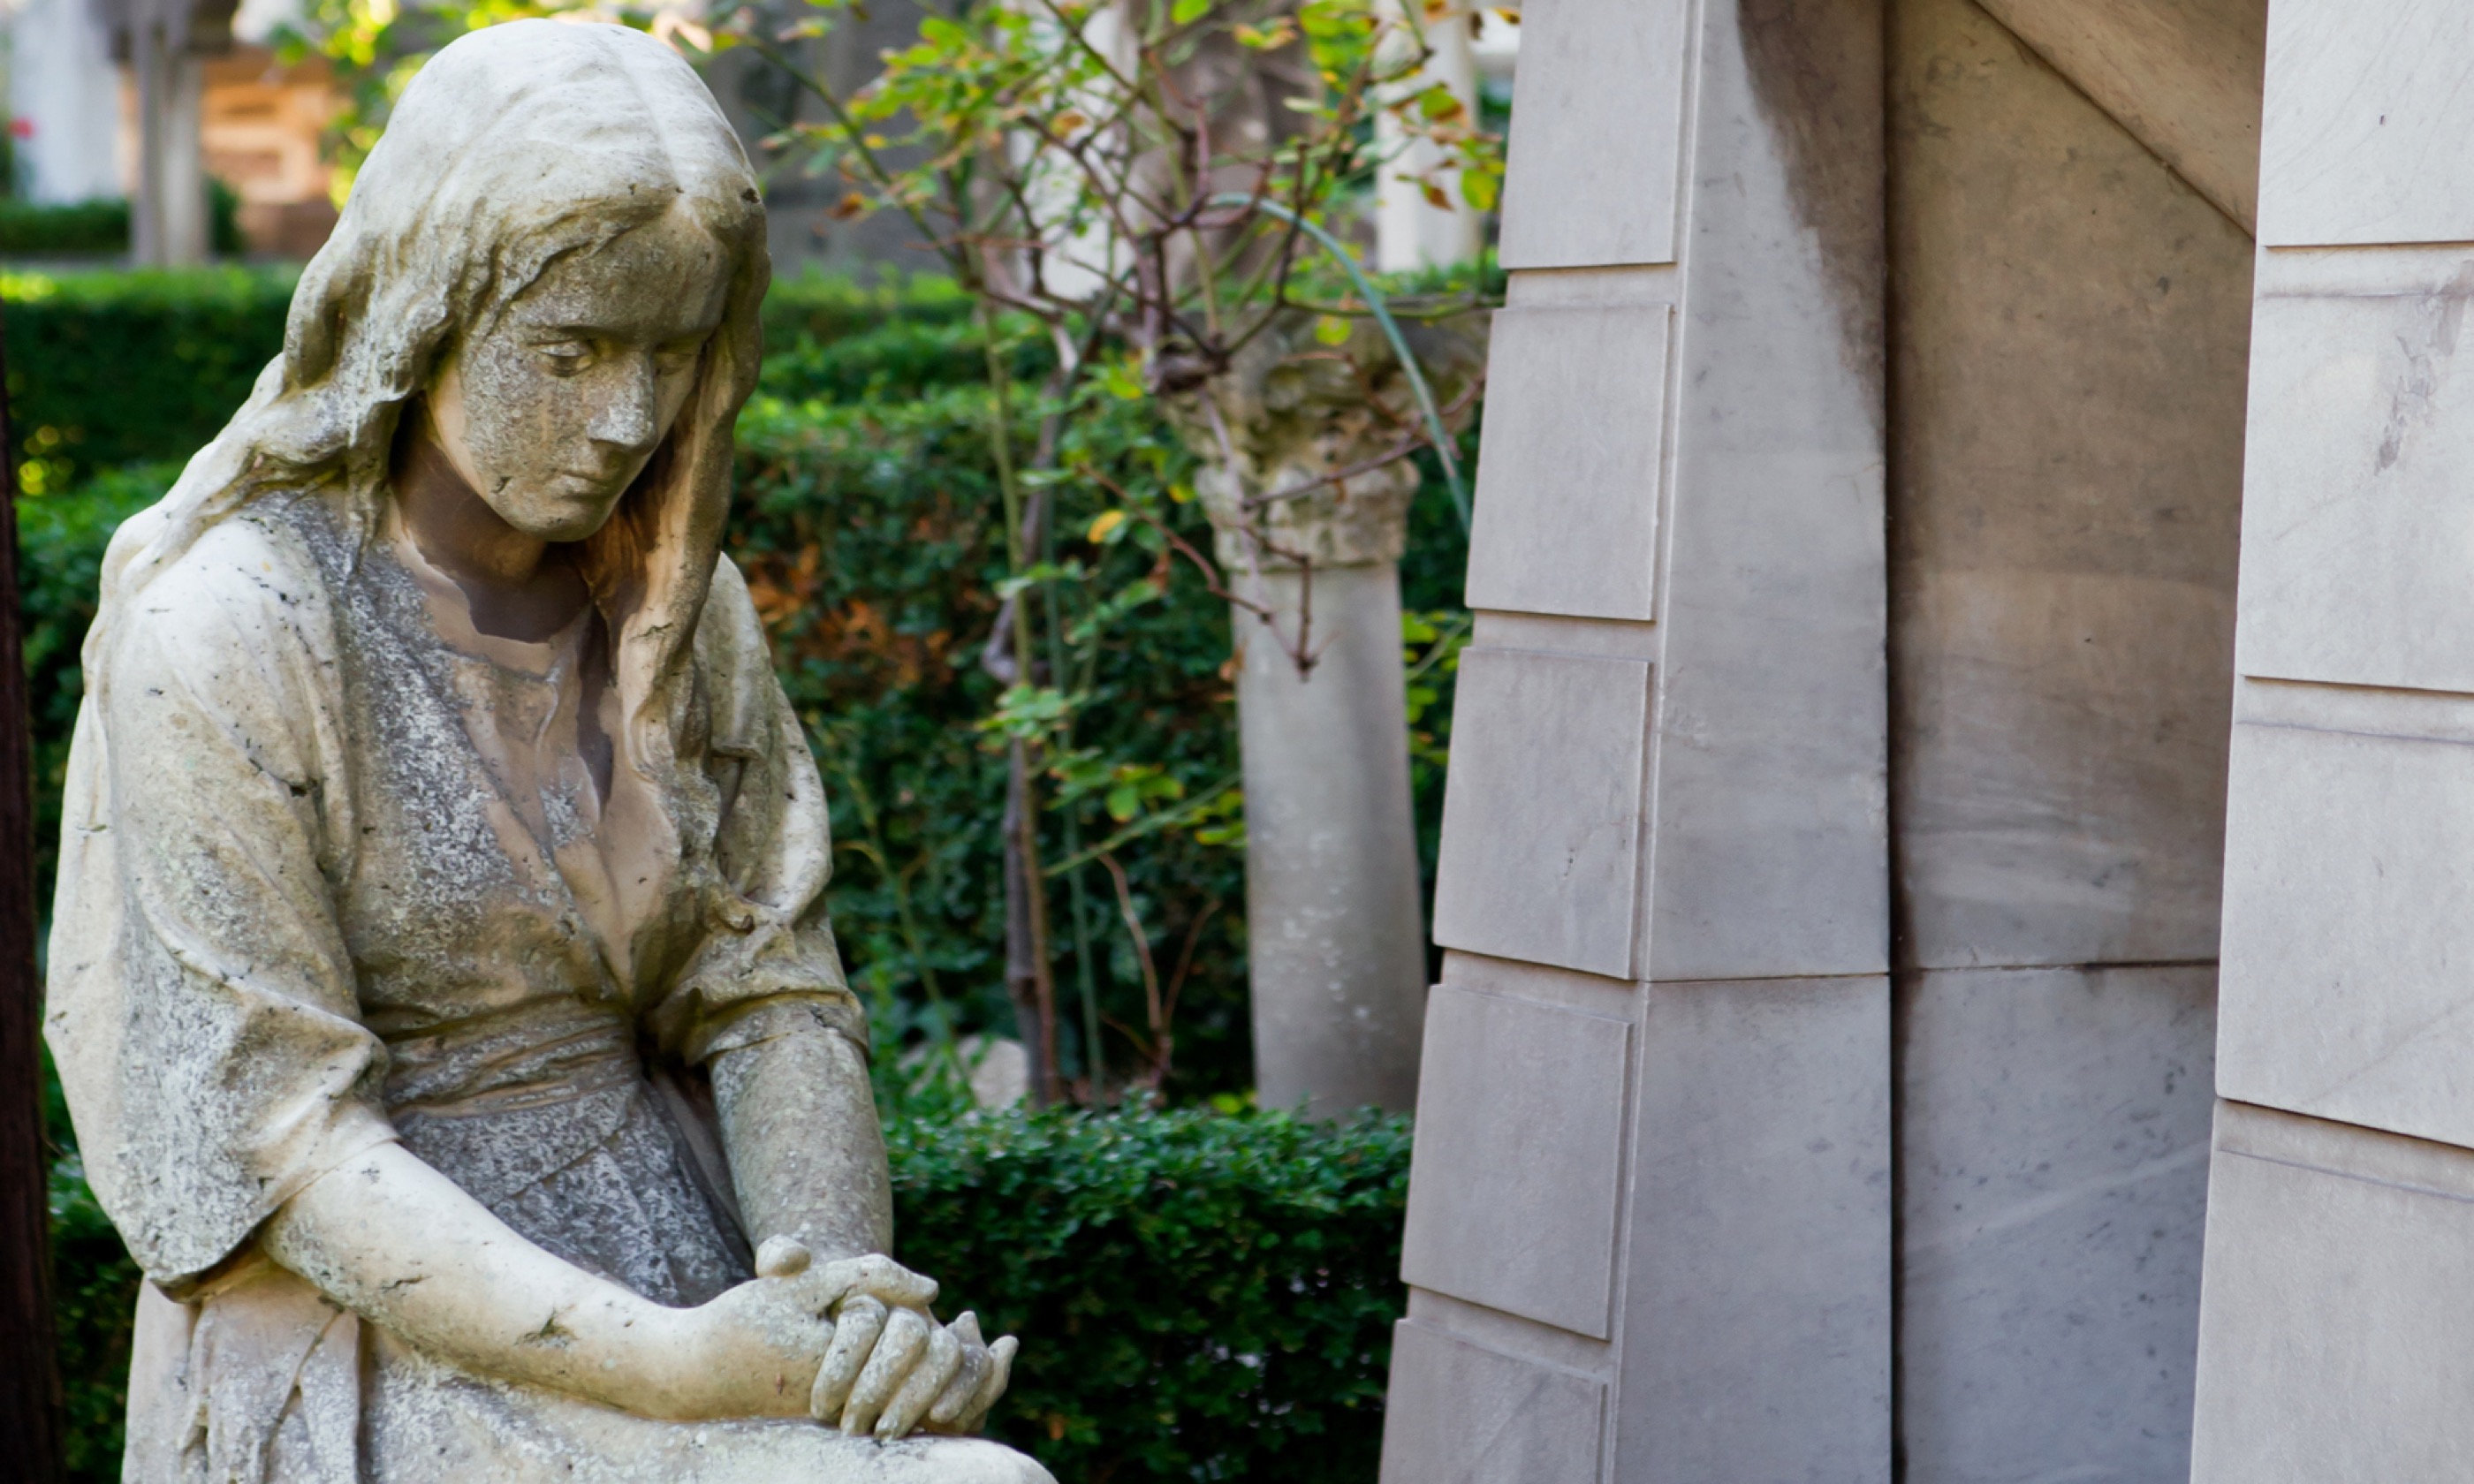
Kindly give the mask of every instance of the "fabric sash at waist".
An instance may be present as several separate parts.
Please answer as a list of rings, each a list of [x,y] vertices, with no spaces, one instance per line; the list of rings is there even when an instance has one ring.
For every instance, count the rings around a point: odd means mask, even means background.
[[[570,1000],[539,1002],[411,1035],[388,1038],[392,1059],[386,1092],[389,1112],[407,1148],[489,1206],[506,1199],[593,1152],[617,1131],[646,1086],[631,1021],[609,1009]]]

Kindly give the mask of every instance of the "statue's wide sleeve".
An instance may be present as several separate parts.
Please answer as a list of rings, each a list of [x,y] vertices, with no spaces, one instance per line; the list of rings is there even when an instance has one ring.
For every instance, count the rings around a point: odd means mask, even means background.
[[[109,632],[77,730],[64,806],[61,874],[49,956],[47,1028],[92,1186],[140,1264],[175,1294],[238,1250],[275,1209],[325,1171],[395,1135],[379,1109],[384,1051],[358,1018],[354,980],[332,903],[327,841],[348,823],[331,702],[331,658],[306,631],[317,598],[229,526],[145,587]]]
[[[726,558],[718,563],[695,641],[711,711],[711,769],[721,797],[713,858],[716,874],[703,943],[655,1017],[663,1038],[692,1061],[819,1021],[865,1049],[867,1017],[846,985],[825,901],[833,851],[824,789],[801,725],[771,667],[764,635],[742,577]]]

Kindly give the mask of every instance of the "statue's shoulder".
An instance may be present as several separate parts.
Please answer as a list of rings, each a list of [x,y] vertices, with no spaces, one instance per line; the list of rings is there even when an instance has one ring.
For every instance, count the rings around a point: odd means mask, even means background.
[[[155,570],[130,573],[130,591],[114,626],[181,651],[237,644],[263,651],[303,642],[323,651],[331,609],[329,576],[317,552],[318,529],[290,497],[257,500],[214,521],[178,550],[158,558]],[[150,525],[125,534],[146,545],[170,520],[158,508],[132,519]]]

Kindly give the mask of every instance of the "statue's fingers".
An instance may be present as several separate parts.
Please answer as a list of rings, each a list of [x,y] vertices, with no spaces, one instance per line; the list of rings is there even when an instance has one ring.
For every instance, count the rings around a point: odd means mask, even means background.
[[[844,1301],[836,1319],[833,1341],[812,1389],[810,1414],[820,1422],[832,1423],[840,1416],[855,1383],[875,1349],[889,1318],[885,1305],[862,1295]]]
[[[915,1429],[960,1368],[964,1347],[947,1328],[932,1326],[922,1356],[877,1420],[874,1431],[881,1441],[894,1441]]]
[[[928,1412],[927,1426],[937,1431],[955,1431],[973,1404],[993,1365],[989,1352],[983,1344],[959,1345],[959,1365]]]
[[[988,1347],[990,1369],[958,1429],[970,1434],[980,1430],[996,1402],[1001,1399],[1008,1383],[1010,1364],[1019,1348],[1017,1340],[1010,1335],[1002,1337]]]
[[[835,1278],[844,1294],[863,1294],[892,1308],[911,1307],[925,1309],[934,1303],[939,1288],[934,1281],[911,1272],[883,1255],[870,1255],[832,1265]]]
[[[974,1400],[992,1364],[974,1311],[964,1311],[947,1328],[960,1349],[960,1364],[929,1411],[928,1425],[939,1431],[950,1431],[961,1420]]]
[[[756,1253],[755,1271],[760,1278],[789,1278],[798,1276],[809,1269],[812,1259],[810,1249],[793,1238],[778,1234],[765,1239]]]
[[[852,1387],[840,1416],[841,1429],[850,1436],[866,1435],[925,1352],[934,1325],[915,1309],[893,1309],[868,1361]]]

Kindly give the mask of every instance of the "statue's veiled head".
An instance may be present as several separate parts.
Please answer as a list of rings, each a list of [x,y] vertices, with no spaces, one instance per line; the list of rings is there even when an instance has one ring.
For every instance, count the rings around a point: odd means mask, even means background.
[[[753,295],[763,288],[762,204],[740,144],[698,78],[658,41],[617,27],[525,21],[474,33],[441,50],[408,87],[360,174],[335,238],[310,270],[293,310],[292,375],[309,382],[327,354],[334,392],[401,408],[409,394],[426,393],[431,423],[460,472],[512,525],[547,539],[578,540],[598,530],[689,404],[716,336],[738,308],[737,381],[753,371]],[[376,428],[354,428],[353,443],[368,444]]]
[[[266,493],[310,491],[330,499],[366,540],[381,522],[396,435],[406,415],[423,417],[468,482],[513,526],[547,539],[581,541],[581,566],[618,630],[619,682],[655,761],[687,714],[687,692],[674,682],[712,575],[728,503],[732,422],[756,379],[759,308],[768,277],[762,200],[740,142],[699,77],[662,42],[618,26],[531,20],[476,31],[441,50],[407,87],[357,179],[334,234],[304,272],[290,311],[284,349],[226,430],[194,459],[165,502],[123,528],[107,562],[104,611],[88,644],[99,655],[119,607],[210,526]]]

